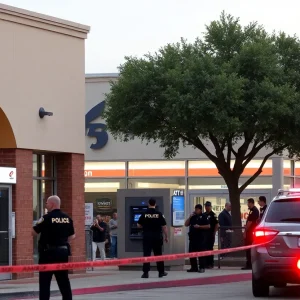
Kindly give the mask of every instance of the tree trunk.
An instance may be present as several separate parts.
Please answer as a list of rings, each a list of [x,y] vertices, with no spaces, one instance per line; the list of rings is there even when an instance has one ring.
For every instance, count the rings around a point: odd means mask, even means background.
[[[244,245],[244,241],[242,227],[241,217],[240,200],[240,193],[238,188],[238,184],[237,182],[236,186],[230,188],[228,187],[231,206],[232,210],[231,211],[233,228],[232,238],[232,242],[231,247],[235,248],[236,247],[240,247]],[[245,253],[241,252],[239,252],[231,254],[232,257],[243,257]]]
[[[233,226],[237,226],[241,227],[241,217],[240,198],[240,193],[237,186],[237,188],[230,188],[228,187],[230,201],[232,210],[231,209],[232,220]]]

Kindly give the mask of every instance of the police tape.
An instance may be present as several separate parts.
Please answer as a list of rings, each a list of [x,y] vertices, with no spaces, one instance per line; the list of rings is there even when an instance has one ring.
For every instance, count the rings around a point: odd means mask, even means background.
[[[241,251],[247,250],[264,244],[259,244],[218,250],[214,250],[198,252],[186,253],[174,254],[170,254],[158,256],[143,257],[127,258],[110,260],[98,261],[76,262],[64,263],[46,264],[24,265],[4,266],[0,266],[0,273],[19,273],[38,272],[51,271],[66,270],[83,269],[96,267],[115,266],[135,264],[155,262],[162,261],[167,261],[178,260],[188,258],[199,257],[203,257],[213,255],[217,255]]]

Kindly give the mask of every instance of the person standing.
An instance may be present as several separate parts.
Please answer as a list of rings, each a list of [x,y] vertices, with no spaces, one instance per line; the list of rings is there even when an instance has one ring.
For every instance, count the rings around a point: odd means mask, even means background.
[[[36,224],[33,228],[32,233],[33,236],[40,234],[40,237],[38,245],[39,257],[39,264],[67,263],[68,259],[71,254],[70,241],[75,238],[75,233],[72,219],[60,210],[61,201],[59,197],[55,195],[48,197],[46,202],[46,206],[48,213],[44,215]],[[52,278],[54,274],[61,293],[64,300],[72,300],[72,294],[71,287],[68,275],[68,270],[63,270],[59,271],[48,271],[39,273],[39,300],[50,300],[50,287]]]
[[[118,229],[117,212],[113,213],[113,218],[110,220],[109,225],[111,236],[111,246],[110,257],[113,258],[117,258],[117,235]]]
[[[267,208],[267,204],[266,203],[267,201],[265,196],[260,196],[259,199],[258,203],[260,207],[260,213],[259,220],[262,220],[264,214]]]
[[[232,228],[232,217],[230,213],[231,209],[231,203],[227,203],[226,202],[225,207],[221,213],[219,214],[218,219],[220,228],[219,233],[220,231],[220,235],[221,249],[230,248],[231,246],[231,231],[230,231]]]
[[[148,208],[146,212],[142,213],[138,221],[137,226],[143,229],[143,253],[145,258],[151,256],[152,249],[155,256],[159,256],[162,255],[163,237],[164,233],[164,239],[167,244],[168,240],[168,235],[166,221],[162,213],[156,210],[156,200],[152,198],[148,200]],[[163,261],[156,262],[157,266],[158,274],[159,278],[167,276],[167,273],[165,272],[164,263]],[[143,271],[142,278],[149,278],[150,263],[143,263]]]
[[[213,250],[215,241],[215,237],[216,233],[218,230],[218,218],[216,214],[212,211],[212,206],[211,202],[207,201],[206,200],[205,207],[206,213],[208,221],[209,221],[210,227],[207,238],[207,242],[206,247],[207,245],[207,250]],[[211,255],[206,257],[206,268],[210,269],[214,268],[214,255]]]
[[[189,253],[196,252],[205,251],[205,248],[208,230],[210,229],[210,225],[206,215],[202,213],[202,204],[197,204],[194,211],[185,222],[185,226],[189,228]],[[191,268],[186,272],[194,272],[205,273],[205,257],[198,257],[199,269],[197,263],[197,257],[191,257],[190,262]]]
[[[249,198],[247,201],[249,210],[249,212],[246,223],[245,230],[243,235],[245,242],[245,246],[252,245],[253,241],[253,232],[256,226],[257,226],[257,222],[259,218],[259,211],[257,207],[255,206],[255,202],[253,198]],[[248,270],[252,269],[251,258],[251,249],[247,249],[249,250],[246,250],[246,266],[241,269],[243,270]]]
[[[103,220],[102,216],[101,215],[97,215],[92,226],[91,225],[91,229],[93,233],[93,261],[97,260],[96,259],[96,252],[98,247],[99,249],[101,260],[105,260],[106,256],[105,251],[105,243],[107,238],[106,233],[107,235],[107,225]]]

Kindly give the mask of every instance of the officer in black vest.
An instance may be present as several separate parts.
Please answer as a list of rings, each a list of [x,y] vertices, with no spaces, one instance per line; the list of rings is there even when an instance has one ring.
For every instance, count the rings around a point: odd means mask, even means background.
[[[151,256],[152,249],[155,256],[159,256],[162,255],[163,238],[162,231],[164,234],[164,238],[165,242],[168,242],[168,234],[167,230],[166,221],[162,213],[156,210],[156,200],[151,198],[148,203],[148,207],[147,211],[140,216],[137,226],[140,228],[143,228],[143,253],[145,258]],[[167,274],[164,269],[164,261],[159,261],[161,262],[157,262],[157,268],[160,278],[168,275]],[[150,263],[143,263],[143,273],[142,278],[149,278]]]
[[[51,196],[47,199],[46,206],[48,213],[41,218],[33,228],[33,236],[40,234],[39,245],[39,264],[68,263],[68,258],[71,254],[69,241],[75,238],[73,222],[71,218],[60,210],[60,198],[57,196]],[[39,272],[39,300],[50,300],[50,286],[53,274],[55,275],[57,283],[64,300],[72,300],[72,293],[68,274],[68,270],[63,270],[59,271],[55,271]]]
[[[198,252],[205,251],[207,242],[208,232],[210,225],[206,215],[202,213],[202,205],[198,203],[195,207],[195,210],[185,222],[185,226],[189,228],[189,251],[190,253],[194,252]],[[205,257],[198,257],[199,269],[197,263],[197,259],[198,258],[194,257],[190,259],[191,268],[186,272],[197,272],[201,273],[205,272]]]
[[[212,205],[210,201],[206,201],[205,206],[206,213],[210,226],[206,246],[207,246],[207,250],[213,250],[214,248],[216,232],[218,231],[219,225],[218,218],[216,214],[212,211]],[[214,267],[214,255],[211,255],[206,257],[206,268],[210,269]]]
[[[244,233],[245,245],[245,246],[252,245],[253,241],[253,232],[255,229],[257,225],[257,223],[259,219],[259,211],[257,207],[255,206],[255,202],[253,198],[249,198],[247,201],[249,212],[247,219]],[[246,266],[241,269],[243,270],[251,270],[252,268],[251,255],[251,249],[247,249],[249,250],[246,250]]]

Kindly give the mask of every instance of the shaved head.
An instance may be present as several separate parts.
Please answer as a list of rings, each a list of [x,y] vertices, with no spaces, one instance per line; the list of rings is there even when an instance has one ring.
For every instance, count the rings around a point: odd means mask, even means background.
[[[231,211],[231,204],[232,203],[228,202],[225,204],[225,208],[227,211]]]
[[[46,205],[47,210],[50,212],[55,209],[60,209],[61,201],[59,197],[55,195],[50,196],[47,200]]]

